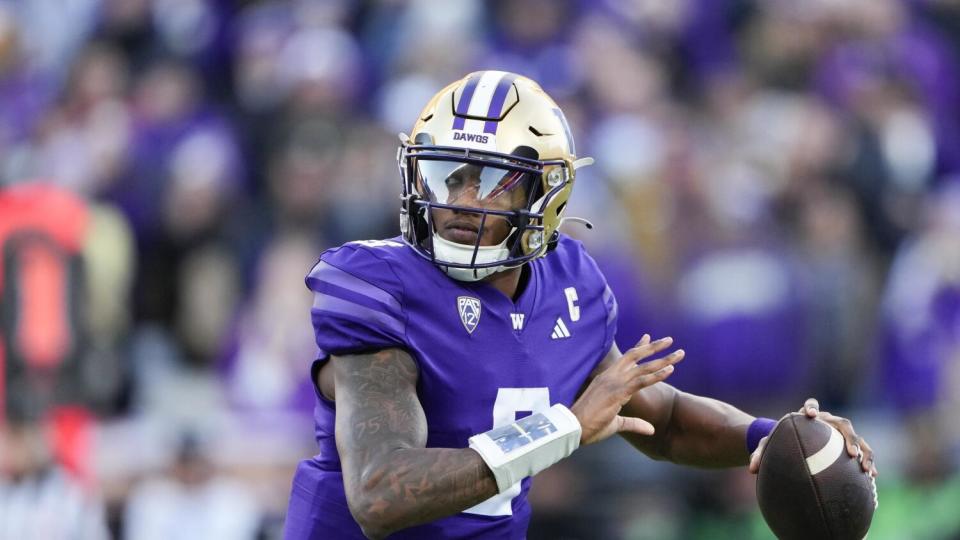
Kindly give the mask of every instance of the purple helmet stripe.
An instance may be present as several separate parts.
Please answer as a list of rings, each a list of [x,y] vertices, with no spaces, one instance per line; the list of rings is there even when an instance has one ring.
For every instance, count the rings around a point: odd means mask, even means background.
[[[456,108],[456,114],[453,125],[453,129],[461,130],[464,129],[465,123],[464,115],[468,113],[473,96],[483,73],[476,73],[471,75],[463,89],[461,96]]]
[[[487,113],[487,118],[499,118],[502,113],[502,109],[508,93],[515,78],[515,74],[507,74],[501,78],[496,88]],[[497,121],[488,120],[485,124],[484,133],[496,134],[498,123]]]

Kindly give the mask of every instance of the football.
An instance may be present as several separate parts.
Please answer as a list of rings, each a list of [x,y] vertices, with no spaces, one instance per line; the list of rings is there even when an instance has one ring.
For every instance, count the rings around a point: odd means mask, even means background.
[[[841,433],[828,424],[800,413],[793,413],[781,419],[770,435],[761,458],[757,480],[757,494],[759,506],[766,522],[779,539],[806,539],[861,540],[867,534],[877,502],[874,478],[862,471],[857,458],[849,457]]]

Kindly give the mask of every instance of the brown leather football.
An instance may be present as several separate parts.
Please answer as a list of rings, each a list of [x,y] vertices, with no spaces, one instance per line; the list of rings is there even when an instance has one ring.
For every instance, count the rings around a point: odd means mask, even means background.
[[[877,504],[875,483],[870,475],[863,472],[857,458],[849,457],[841,433],[821,420],[812,419],[801,413],[794,413],[782,418],[770,435],[761,458],[757,480],[757,494],[759,506],[767,523],[776,536],[782,540],[803,539],[862,540],[867,533]]]

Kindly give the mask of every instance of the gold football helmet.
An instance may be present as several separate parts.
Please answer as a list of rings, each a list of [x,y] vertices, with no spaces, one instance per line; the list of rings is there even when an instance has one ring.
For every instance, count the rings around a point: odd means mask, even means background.
[[[475,281],[501,270],[516,267],[546,254],[555,244],[563,212],[574,183],[576,169],[594,162],[591,158],[577,159],[573,140],[564,115],[553,100],[532,79],[501,71],[474,72],[441,90],[426,104],[409,136],[402,134],[398,160],[403,182],[401,225],[403,238],[417,253],[433,262],[451,277],[464,281]],[[462,217],[460,236],[452,240],[440,235],[435,210]],[[485,229],[492,228],[497,220],[505,220],[509,233],[497,245],[482,245]]]

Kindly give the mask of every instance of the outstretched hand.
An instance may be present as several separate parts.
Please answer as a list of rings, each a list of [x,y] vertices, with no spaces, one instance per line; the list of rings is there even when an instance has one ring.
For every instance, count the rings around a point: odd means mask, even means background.
[[[684,351],[679,349],[668,355],[653,361],[638,363],[642,360],[666,349],[674,342],[669,336],[652,342],[649,335],[645,335],[635,347],[627,351],[617,360],[593,379],[571,408],[581,424],[581,446],[605,439],[618,432],[632,432],[645,435],[652,435],[655,427],[643,419],[618,415],[620,410],[638,390],[666,379],[675,370],[673,365],[684,357]]]
[[[847,453],[852,457],[858,457],[862,470],[874,477],[878,476],[878,471],[875,464],[875,457],[872,449],[866,441],[856,433],[851,423],[848,419],[836,416],[828,412],[819,412],[819,402],[814,398],[809,398],[798,412],[805,413],[808,417],[820,419],[838,430],[843,436]],[[749,472],[755,474],[759,471],[760,459],[767,443],[769,436],[761,438],[756,450],[751,455],[749,465]]]

